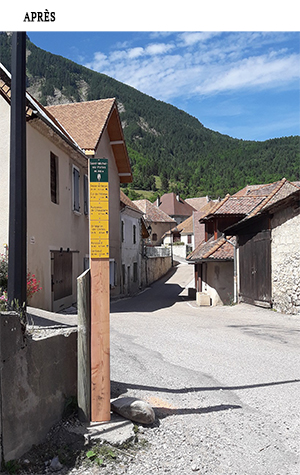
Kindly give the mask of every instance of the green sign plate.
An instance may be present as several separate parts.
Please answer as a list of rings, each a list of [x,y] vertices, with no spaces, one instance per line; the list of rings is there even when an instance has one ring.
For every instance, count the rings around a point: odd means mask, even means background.
[[[90,161],[90,182],[93,183],[97,182],[100,183],[107,183],[108,181],[108,159],[104,158],[99,159],[91,158]]]

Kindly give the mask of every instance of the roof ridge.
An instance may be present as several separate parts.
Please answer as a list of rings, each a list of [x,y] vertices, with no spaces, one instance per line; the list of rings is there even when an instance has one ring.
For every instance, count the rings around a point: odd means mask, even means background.
[[[247,217],[249,217],[249,218],[256,215],[273,197],[282,187],[287,181],[287,179],[286,178],[282,178],[274,189],[268,196],[264,198],[260,204],[249,213]]]
[[[116,101],[116,98],[112,97],[110,98],[106,98],[94,100],[86,101],[79,101],[66,103],[49,105],[45,106],[46,109],[50,108],[59,107],[69,106],[81,104],[89,104],[97,102],[110,101]]]
[[[208,251],[207,252],[207,253],[203,255],[203,258],[207,258],[208,257],[219,249],[226,241],[227,240],[223,237],[221,237],[220,241],[217,240],[215,245]]]
[[[199,219],[203,219],[210,215],[214,214],[225,202],[229,199],[231,195],[228,193],[222,200],[218,202],[209,210],[208,210],[206,214]]]

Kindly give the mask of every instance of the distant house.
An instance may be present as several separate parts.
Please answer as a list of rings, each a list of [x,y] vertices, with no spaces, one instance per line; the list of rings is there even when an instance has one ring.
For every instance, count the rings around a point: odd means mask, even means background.
[[[227,303],[237,299],[238,294],[237,267],[238,256],[236,250],[236,244],[232,234],[231,235],[232,226],[255,213],[259,211],[261,206],[265,203],[281,190],[283,184],[284,188],[289,186],[296,187],[285,180],[265,185],[248,186],[231,196],[228,195],[218,203],[204,216],[200,219],[200,223],[205,225],[205,229],[204,242],[200,243],[196,248],[188,257],[188,262],[194,263],[195,269],[195,286],[197,292],[209,295],[211,304],[215,305]],[[226,229],[226,237],[224,234]]]
[[[143,252],[143,240],[149,237],[144,220],[142,211],[120,190],[120,202],[121,236],[121,266],[122,270],[121,275],[121,295],[131,295],[137,293],[143,284],[142,266]],[[111,285],[115,285],[112,281],[112,273],[111,276]]]
[[[186,198],[184,201],[192,207],[197,211],[199,211],[203,209],[206,205],[208,203],[212,201],[210,197],[208,196],[204,196],[206,197],[202,197]]]
[[[72,137],[40,103],[27,93],[26,98],[27,174],[27,259],[28,269],[40,281],[42,290],[33,297],[29,304],[43,309],[57,311],[70,305],[76,301],[76,279],[84,270],[89,254],[89,226],[87,210],[88,196],[85,185],[88,173],[88,161],[83,151]],[[1,217],[0,238],[2,244],[8,243],[9,203],[10,120],[11,81],[9,72],[0,64],[0,159],[1,173],[0,178],[1,192],[0,197]]]
[[[195,210],[196,209],[183,200],[178,194],[172,193],[168,193],[157,199],[156,204],[157,207],[169,216],[175,220],[178,225],[192,215]]]
[[[173,255],[178,257],[185,258],[193,250],[194,246],[194,236],[193,215],[184,221],[176,226],[166,233],[163,237],[163,244],[167,246],[172,246]]]
[[[122,288],[121,247],[120,212],[120,183],[127,183],[132,181],[131,169],[116,101],[114,98],[100,100],[51,106],[46,108],[72,136],[80,147],[84,150],[87,157],[102,158],[107,158],[109,165],[109,217],[110,269],[111,279],[114,285],[111,286],[111,297],[121,294]]]
[[[176,225],[176,221],[166,214],[166,213],[146,199],[140,200],[134,200],[133,203],[143,212],[147,228],[149,229],[150,235],[147,241],[147,244],[155,246],[158,246],[162,244],[164,234]]]
[[[238,259],[238,285],[239,301],[266,307],[272,307],[281,312],[293,314],[300,314],[300,248],[299,244],[300,228],[300,189],[297,183],[292,183],[284,179],[277,183],[268,196],[248,215],[241,221],[225,230],[225,235],[237,235]]]

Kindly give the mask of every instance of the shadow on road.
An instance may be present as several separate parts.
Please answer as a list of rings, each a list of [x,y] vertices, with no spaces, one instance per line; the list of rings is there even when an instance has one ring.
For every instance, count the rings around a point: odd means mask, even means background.
[[[213,412],[223,411],[235,409],[242,409],[242,406],[238,405],[230,405],[220,404],[222,405],[210,406],[202,408],[177,408],[171,409],[173,408],[159,407],[154,407],[156,415],[159,419],[163,419],[170,416],[175,415],[182,415],[201,414],[205,414]]]
[[[279,381],[264,383],[259,383],[250,385],[232,386],[222,386],[200,387],[169,388],[165,388],[150,386],[134,384],[119,382],[111,381],[111,385],[112,397],[117,397],[123,394],[127,393],[128,389],[132,389],[148,391],[161,392],[176,394],[183,394],[193,392],[213,391],[224,390],[228,390],[233,391],[235,390],[252,389],[294,383],[299,383],[300,379],[296,379],[294,380]]]
[[[171,283],[167,281],[176,273],[177,268],[173,267],[167,274],[147,288],[138,295],[128,298],[121,299],[117,301],[112,301],[110,311],[112,313],[137,312],[154,312],[161,309],[173,306],[177,302],[188,298],[180,296],[180,295],[185,288],[176,283]]]

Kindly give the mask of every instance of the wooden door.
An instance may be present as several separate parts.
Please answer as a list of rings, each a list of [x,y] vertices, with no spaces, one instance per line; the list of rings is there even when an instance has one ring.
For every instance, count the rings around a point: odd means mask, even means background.
[[[271,294],[271,248],[270,231],[266,230],[254,234],[240,235],[239,240],[240,282],[240,299],[245,302],[267,307],[271,307],[272,303]]]
[[[73,291],[72,286],[72,252],[62,251],[54,251],[51,256],[52,262],[52,286],[53,306],[53,310],[56,311],[62,306],[64,306],[63,299],[72,296]]]

